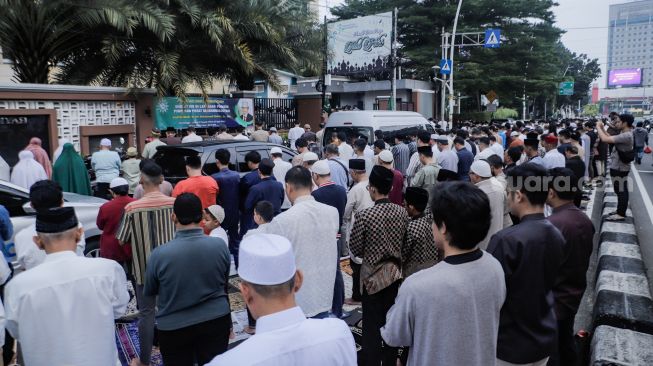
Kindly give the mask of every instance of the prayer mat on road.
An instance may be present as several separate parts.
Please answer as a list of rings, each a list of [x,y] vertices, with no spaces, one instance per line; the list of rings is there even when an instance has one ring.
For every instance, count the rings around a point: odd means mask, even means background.
[[[129,366],[131,359],[138,357],[140,350],[140,346],[139,342],[137,320],[134,321],[123,323],[124,322],[116,323],[116,341],[120,363],[124,366]],[[163,366],[162,356],[158,349],[154,348],[152,353],[150,366]]]

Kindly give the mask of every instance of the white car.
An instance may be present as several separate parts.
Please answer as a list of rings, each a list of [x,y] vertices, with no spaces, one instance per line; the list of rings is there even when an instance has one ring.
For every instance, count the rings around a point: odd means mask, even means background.
[[[99,248],[100,236],[102,232],[97,228],[96,221],[100,206],[107,201],[100,198],[93,197],[63,192],[64,206],[74,207],[78,219],[83,226],[86,243],[85,254]],[[9,212],[13,226],[14,236],[22,230],[35,222],[35,211],[30,207],[29,196],[29,191],[22,187],[18,186],[6,181],[0,180],[0,204],[4,206]]]

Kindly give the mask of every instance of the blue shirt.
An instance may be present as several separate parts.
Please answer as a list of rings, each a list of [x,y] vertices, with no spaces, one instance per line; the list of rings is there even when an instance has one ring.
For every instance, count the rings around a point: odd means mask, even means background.
[[[458,158],[458,176],[459,180],[466,181],[470,181],[469,174],[470,169],[472,164],[474,160],[474,156],[470,151],[465,148],[456,151]]]
[[[15,258],[15,253],[9,254],[13,246],[14,246],[11,240],[13,236],[13,225],[11,221],[9,213],[3,205],[0,205],[0,238],[3,243],[2,251],[6,258],[10,259]],[[15,252],[15,249],[12,250]]]
[[[348,163],[343,161],[339,158],[328,159],[331,175],[331,180],[338,185],[348,190],[348,187],[350,182],[349,175]]]
[[[219,190],[217,202],[223,207],[225,214],[225,218],[221,226],[225,228],[232,228],[237,227],[239,218],[239,191],[240,177],[238,173],[227,168],[224,168],[220,171],[212,175],[218,184]]]
[[[117,152],[106,150],[101,150],[92,154],[91,163],[96,175],[96,182],[101,183],[110,183],[115,178],[119,176],[121,165],[121,160]]]
[[[256,228],[257,226],[253,219],[254,206],[261,201],[268,201],[273,204],[275,216],[281,212],[281,206],[285,198],[283,185],[271,176],[263,179],[258,183],[252,187],[250,189],[245,202],[243,214],[243,218],[241,230],[243,234],[250,229]]]
[[[156,315],[158,329],[166,331],[179,329],[218,318],[231,313],[228,298],[228,282],[230,267],[230,259],[228,247],[221,239],[204,235],[201,228],[192,229],[177,231],[174,239],[154,249],[149,259],[145,277],[144,290],[145,296],[157,296],[158,311]]]
[[[316,201],[333,207],[337,209],[339,214],[339,220],[340,226],[342,226],[344,213],[347,202],[347,193],[345,189],[332,181],[321,185],[311,193]]]
[[[507,148],[507,142],[506,133],[503,131],[501,131],[497,134],[502,137],[502,142],[504,150]]]
[[[242,213],[243,213],[240,217],[240,232],[241,237],[245,234],[249,227],[247,227],[247,216],[248,215],[244,214],[245,210],[245,203],[249,194],[249,190],[261,180],[259,175],[258,168],[249,172],[240,179],[239,187],[240,201],[240,208]]]

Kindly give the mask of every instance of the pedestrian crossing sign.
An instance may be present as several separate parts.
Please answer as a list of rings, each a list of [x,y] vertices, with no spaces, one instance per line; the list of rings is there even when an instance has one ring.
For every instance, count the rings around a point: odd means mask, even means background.
[[[485,32],[485,38],[484,47],[487,48],[499,48],[500,46],[501,33],[500,29],[487,29]]]
[[[447,75],[451,74],[452,64],[452,60],[450,59],[441,59],[440,64],[440,73],[443,75]]]

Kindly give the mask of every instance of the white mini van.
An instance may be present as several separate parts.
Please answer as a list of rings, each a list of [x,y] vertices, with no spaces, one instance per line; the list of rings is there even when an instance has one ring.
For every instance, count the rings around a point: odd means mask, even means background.
[[[405,133],[415,129],[428,131],[432,135],[435,131],[431,124],[420,114],[415,112],[397,111],[340,111],[330,115],[325,127],[323,142],[325,146],[330,143],[332,134],[335,133],[344,132],[349,140],[353,138],[365,137],[370,145],[375,141],[375,132],[379,130],[383,131],[384,140],[394,142],[394,136],[398,133]]]

